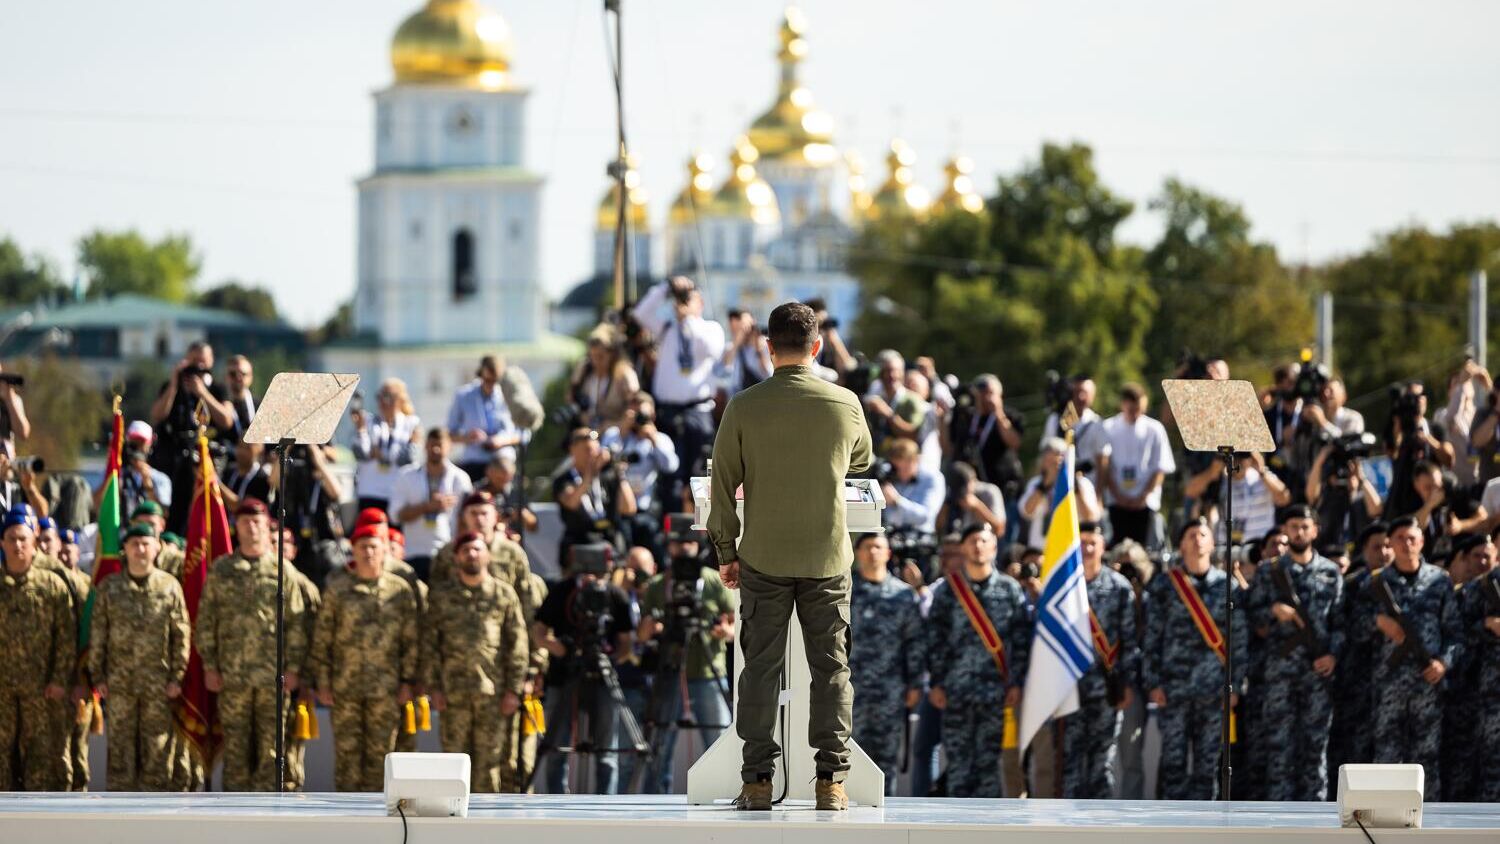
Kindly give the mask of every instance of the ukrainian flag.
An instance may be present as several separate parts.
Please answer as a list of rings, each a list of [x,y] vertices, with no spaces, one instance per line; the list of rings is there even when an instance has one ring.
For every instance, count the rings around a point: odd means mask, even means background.
[[[1021,707],[1019,746],[1023,753],[1032,738],[1049,719],[1078,711],[1077,681],[1089,670],[1095,660],[1089,621],[1089,608],[1081,557],[1074,473],[1074,450],[1070,443],[1054,487],[1052,516],[1047,529],[1041,573],[1041,593],[1037,604],[1034,636]]]

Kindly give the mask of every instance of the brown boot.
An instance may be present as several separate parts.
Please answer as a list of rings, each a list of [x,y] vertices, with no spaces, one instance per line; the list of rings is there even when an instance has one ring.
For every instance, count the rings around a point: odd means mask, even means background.
[[[773,782],[769,780],[764,780],[750,783],[744,783],[740,793],[733,803],[736,809],[744,811],[769,811],[772,807]]]
[[[816,799],[815,809],[820,810],[846,811],[848,807],[848,800],[843,783],[819,777],[816,781],[815,791]]]

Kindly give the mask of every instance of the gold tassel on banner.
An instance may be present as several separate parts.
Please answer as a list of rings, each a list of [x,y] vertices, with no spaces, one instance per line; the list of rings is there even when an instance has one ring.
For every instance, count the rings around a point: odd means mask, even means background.
[[[415,712],[415,707],[413,703],[409,701],[403,707],[404,716],[403,725],[405,734],[409,735],[413,735],[417,732]]]
[[[432,729],[431,724],[431,716],[430,701],[427,695],[423,695],[418,697],[416,701],[418,717],[418,728],[423,732],[428,732]]]
[[[312,701],[304,702],[308,713],[309,735],[309,740],[316,740],[320,738],[319,723],[316,710],[315,705]]]
[[[1235,710],[1231,709],[1229,723],[1229,738],[1230,744],[1235,744],[1238,742],[1237,719]]]
[[[97,691],[92,693],[92,698],[91,702],[85,702],[92,710],[90,730],[91,734],[96,735],[103,735],[104,731],[104,714]]]
[[[536,696],[528,695],[524,701],[524,717],[522,723],[522,734],[528,736],[545,733],[545,723],[544,710],[541,702]]]
[[[297,705],[296,720],[296,724],[294,732],[294,739],[300,741],[307,741],[311,737],[309,725],[309,715],[306,703],[300,702]]]

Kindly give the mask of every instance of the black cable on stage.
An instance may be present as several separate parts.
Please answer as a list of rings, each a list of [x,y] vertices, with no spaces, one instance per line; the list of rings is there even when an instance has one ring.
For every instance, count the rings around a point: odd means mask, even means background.
[[[1368,829],[1364,827],[1362,822],[1359,817],[1359,813],[1355,812],[1353,815],[1354,820],[1367,839],[1371,844],[1375,844],[1374,840]]]
[[[405,817],[403,808],[404,800],[398,800],[396,807],[401,820],[403,833],[402,844],[407,844],[408,834],[408,830],[407,821]]]

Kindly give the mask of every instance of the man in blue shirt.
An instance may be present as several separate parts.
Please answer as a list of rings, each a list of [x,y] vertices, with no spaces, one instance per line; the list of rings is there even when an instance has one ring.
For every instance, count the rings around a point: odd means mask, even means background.
[[[488,462],[496,452],[514,447],[522,441],[499,386],[504,365],[494,356],[484,356],[481,361],[474,380],[460,389],[455,395],[448,417],[447,428],[454,442],[465,446],[456,463],[474,481],[481,479]]]
[[[936,519],[944,501],[946,490],[945,480],[941,474],[924,470],[920,466],[920,457],[917,443],[908,439],[893,440],[887,452],[891,468],[890,475],[882,480],[882,486],[887,505],[883,512],[886,526],[893,529],[930,534],[935,532]]]

